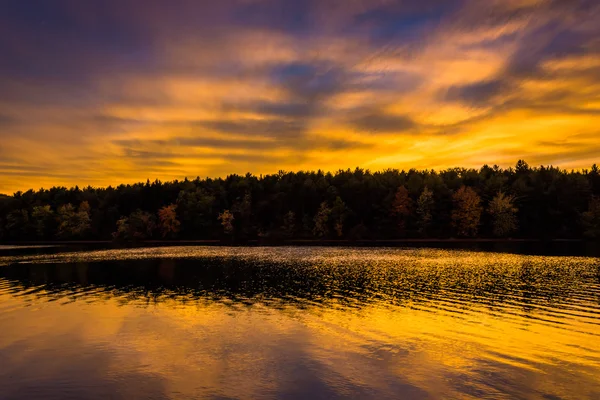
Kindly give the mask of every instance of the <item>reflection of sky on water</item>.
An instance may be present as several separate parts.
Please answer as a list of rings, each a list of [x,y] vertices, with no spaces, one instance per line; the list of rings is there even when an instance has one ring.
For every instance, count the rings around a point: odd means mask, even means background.
[[[92,253],[79,255],[80,260],[51,264],[19,264],[0,267],[0,326],[11,328],[0,330],[0,357],[6,361],[0,372],[0,390],[10,398],[86,397],[155,398],[417,398],[505,396],[516,398],[542,397],[593,398],[600,393],[599,321],[600,289],[597,259],[524,256],[432,250],[263,249],[211,249],[204,259],[198,255],[206,249],[139,250],[117,251],[116,261],[89,262]],[[172,252],[171,257],[141,259],[140,252]]]

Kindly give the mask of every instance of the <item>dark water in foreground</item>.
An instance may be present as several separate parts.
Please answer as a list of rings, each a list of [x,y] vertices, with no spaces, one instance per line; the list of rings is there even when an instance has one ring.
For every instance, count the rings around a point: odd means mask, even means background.
[[[501,398],[600,399],[600,258],[532,256],[434,249],[264,248],[166,247],[156,248],[0,256],[0,399],[106,399],[110,398],[295,399]]]

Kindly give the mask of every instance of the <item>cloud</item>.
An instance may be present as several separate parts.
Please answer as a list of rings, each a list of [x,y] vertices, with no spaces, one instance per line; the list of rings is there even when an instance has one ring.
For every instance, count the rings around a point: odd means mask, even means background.
[[[300,121],[289,121],[272,119],[270,120],[248,120],[236,121],[224,120],[204,121],[198,125],[204,128],[223,133],[265,137],[282,136],[288,135],[292,137],[297,136],[305,130],[304,122]]]
[[[452,86],[447,89],[445,96],[445,100],[454,101],[459,101],[475,107],[482,106],[488,106],[491,101],[498,96],[511,90],[509,83],[499,79],[497,79],[459,86]]]
[[[380,112],[375,112],[373,113],[369,113],[352,120],[351,123],[356,129],[370,133],[404,133],[416,127],[415,122],[407,116],[399,115],[393,115]]]
[[[348,167],[399,168],[507,163],[519,152],[530,157],[530,163],[555,159],[574,167],[586,167],[591,156],[573,149],[572,157],[537,143],[539,138],[559,142],[587,133],[600,121],[600,27],[600,6],[596,1],[532,0],[477,1],[473,0],[425,0],[417,2],[310,0],[183,1],[167,6],[161,1],[109,0],[90,4],[69,0],[58,0],[50,6],[43,2],[25,5],[11,0],[0,16],[0,161],[22,169],[6,169],[0,184],[0,193],[55,184],[68,185],[90,183],[101,185],[151,178],[159,179],[234,172],[275,172],[280,169],[335,169]],[[519,135],[501,139],[503,129],[518,131]],[[36,178],[35,166],[45,166]]]

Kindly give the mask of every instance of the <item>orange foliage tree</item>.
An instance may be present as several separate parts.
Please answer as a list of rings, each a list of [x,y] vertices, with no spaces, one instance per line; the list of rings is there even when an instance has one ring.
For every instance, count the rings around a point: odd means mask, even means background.
[[[176,210],[177,206],[176,204],[170,204],[170,205],[162,207],[158,212],[160,224],[160,228],[162,232],[162,236],[165,237],[169,236],[174,238],[180,230],[180,222],[177,218]]]
[[[479,228],[482,211],[481,200],[475,191],[471,187],[462,186],[459,190],[455,192],[453,196],[454,206],[452,213],[452,219],[453,225],[458,235],[468,237],[476,236]]]

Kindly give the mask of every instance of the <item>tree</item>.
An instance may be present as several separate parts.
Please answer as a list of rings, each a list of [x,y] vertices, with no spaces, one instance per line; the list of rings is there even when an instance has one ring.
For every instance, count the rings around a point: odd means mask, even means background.
[[[6,226],[5,228],[8,234],[9,238],[14,239],[21,240],[27,238],[28,234],[28,228],[30,223],[29,214],[26,209],[17,209],[8,213],[6,219]]]
[[[169,236],[172,237],[176,236],[180,229],[180,222],[177,218],[177,212],[176,214],[177,204],[172,204],[162,207],[158,212],[160,224],[160,228],[162,232],[162,236],[165,237]]]
[[[516,214],[518,210],[514,205],[514,196],[506,195],[500,190],[490,203],[488,211],[491,215],[493,219],[493,234],[498,237],[505,237],[516,231],[518,226],[518,222]]]
[[[530,170],[528,163],[523,160],[518,160],[517,164],[516,162],[515,170],[517,174],[525,174],[529,172]]]
[[[43,206],[37,206],[33,207],[33,210],[31,215],[33,220],[35,221],[36,231],[38,238],[42,238],[49,237],[51,233],[54,223],[54,213],[49,205],[45,205]]]
[[[417,211],[418,221],[417,221],[419,233],[426,234],[431,224],[432,220],[432,214],[434,206],[433,192],[430,191],[428,187],[425,187],[422,192],[418,199],[417,204]]]
[[[409,195],[408,191],[404,185],[400,185],[397,189],[390,213],[390,215],[396,218],[398,229],[402,235],[405,232],[407,220],[411,213],[412,209],[412,201]]]
[[[58,224],[57,236],[60,238],[67,238],[73,235],[74,227],[76,225],[75,218],[75,210],[72,204],[68,203],[59,207],[57,212],[59,225]]]
[[[178,219],[181,223],[181,236],[203,237],[210,236],[211,229],[215,226],[216,214],[214,211],[215,196],[211,194],[202,188],[198,188],[194,187],[188,190],[181,190],[178,195],[177,202],[177,215]]]
[[[600,238],[600,197],[595,196],[590,199],[588,206],[588,210],[582,214],[582,219],[585,231],[584,230],[584,235],[589,238],[596,239]]]
[[[138,209],[132,213],[129,217],[129,224],[132,230],[134,239],[144,239],[152,237],[154,231],[156,227],[156,223],[155,216],[147,212]]]
[[[131,239],[129,221],[130,220],[126,217],[121,217],[121,218],[117,220],[116,227],[116,231],[112,233],[113,238],[116,239]]]
[[[302,234],[306,236],[310,236],[312,233],[314,224],[312,219],[309,214],[304,214],[302,220]]]
[[[76,212],[75,209],[71,203],[68,203],[58,208],[58,225],[57,236],[62,239],[75,237],[79,238],[83,237],[90,229],[91,225],[90,212],[90,207],[88,201],[83,201]]]
[[[334,229],[338,237],[342,237],[344,228],[344,221],[346,218],[348,211],[346,205],[341,198],[342,197],[337,196],[331,209],[330,215],[334,224]]]
[[[76,214],[76,224],[75,235],[83,236],[85,234],[91,229],[91,220],[90,216],[91,208],[88,201],[82,201],[80,205]]]
[[[127,217],[122,217],[117,221],[116,232],[112,233],[115,239],[136,240],[143,240],[152,237],[156,224],[154,215],[138,209],[133,212]]]
[[[452,213],[452,219],[453,225],[458,235],[461,236],[471,237],[477,235],[482,211],[481,201],[479,197],[471,187],[462,186],[459,190],[454,193],[453,198],[454,207]]]
[[[313,234],[318,237],[326,237],[329,233],[328,223],[329,217],[331,213],[331,209],[330,209],[325,201],[320,204],[320,208],[314,218],[314,223]]]
[[[237,217],[233,219],[238,221],[236,228],[238,233],[240,233],[244,236],[248,235],[251,229],[252,205],[252,197],[250,192],[246,192],[244,196],[241,201],[236,201],[233,205],[232,209],[234,216]]]
[[[594,196],[600,197],[600,170],[597,165],[588,170],[568,171],[555,167],[533,167],[522,161],[508,169],[484,166],[480,169],[450,168],[442,171],[418,170],[401,171],[392,169],[375,172],[359,169],[333,172],[315,171],[283,172],[258,177],[250,175],[230,175],[225,178],[144,182],[103,188],[55,188],[17,192],[10,196],[0,195],[0,240],[33,240],[43,238],[109,238],[116,227],[117,236],[149,236],[147,227],[159,222],[161,235],[173,236],[177,229],[175,220],[180,222],[178,237],[204,239],[222,237],[224,228],[239,241],[258,238],[259,230],[265,236],[294,234],[306,238],[330,237],[390,239],[413,234],[412,228],[418,229],[418,235],[474,235],[477,230],[469,228],[459,233],[463,219],[453,197],[464,184],[486,200],[486,214],[479,220],[479,230],[501,236],[516,235],[525,238],[581,238],[596,235]],[[160,220],[160,210],[174,204],[176,216]],[[234,218],[227,217],[224,224],[218,213],[226,208]],[[151,214],[153,218],[135,213],[138,209]],[[296,214],[291,219],[290,209]],[[499,192],[512,194],[500,196]]]
[[[281,228],[284,233],[286,237],[293,237],[293,236],[295,232],[295,218],[296,220],[295,213],[292,211],[287,211],[289,212],[284,215],[283,224]]]
[[[228,235],[232,235],[234,230],[233,226],[234,216],[230,211],[226,209],[221,213],[219,214],[218,219],[220,222],[223,228],[224,233]]]

